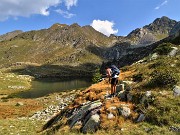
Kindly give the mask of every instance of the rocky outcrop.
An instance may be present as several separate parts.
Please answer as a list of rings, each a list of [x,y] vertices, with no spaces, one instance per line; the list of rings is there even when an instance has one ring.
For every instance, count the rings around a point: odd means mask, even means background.
[[[9,32],[5,34],[1,35],[0,36],[0,41],[9,40],[22,33],[24,32],[20,30],[14,30],[16,31]]]

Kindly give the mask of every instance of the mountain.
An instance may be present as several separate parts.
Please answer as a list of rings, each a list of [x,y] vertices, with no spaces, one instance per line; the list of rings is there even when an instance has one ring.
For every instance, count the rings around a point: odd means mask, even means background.
[[[180,31],[180,20],[179,23],[178,21],[172,29],[171,28],[170,35],[178,35]]]
[[[20,30],[16,30],[2,35],[0,35],[0,41],[8,40],[12,38],[13,38],[19,34],[23,33],[24,32]]]
[[[142,28],[138,28],[134,30],[130,33],[127,36],[127,38],[131,40],[133,44],[149,44],[160,40],[164,38],[169,36],[172,28],[176,25],[177,22],[174,20],[170,19],[167,17],[163,16],[163,17],[155,19],[153,22],[148,25],[147,25]]]
[[[90,26],[84,26],[82,27],[75,23],[71,25],[61,24],[54,24],[49,28],[35,31],[31,31],[22,33],[7,41],[0,42],[1,51],[0,49],[0,67],[8,67],[12,65],[42,65],[44,69],[44,65],[57,65],[62,67],[66,65],[72,70],[75,66],[79,69],[91,70],[97,67],[92,65],[100,65],[103,60],[102,55],[103,51],[98,48],[103,48],[108,46],[112,44],[112,39],[95,30],[95,29]],[[57,69],[54,69],[51,73],[49,70],[49,75],[53,72],[56,74],[59,70],[57,72],[53,71]],[[70,73],[63,73],[60,75],[65,75]],[[40,70],[41,68],[36,69]],[[98,56],[97,54],[98,51]]]
[[[41,76],[81,76],[92,75],[93,70],[100,66],[103,62],[114,61],[118,63],[121,66],[127,65],[139,60],[146,56],[148,56],[159,43],[161,43],[161,39],[168,36],[172,33],[178,33],[176,28],[179,28],[179,23],[166,17],[165,17],[155,19],[152,23],[141,28],[136,29],[126,36],[127,37],[111,35],[108,37],[101,33],[97,31],[91,26],[84,26],[82,27],[75,23],[71,25],[61,24],[57,23],[51,26],[50,28],[25,32],[21,32],[15,36],[12,36],[9,40],[5,40],[2,42],[0,42],[0,68],[19,65],[26,67],[20,72],[27,72],[32,75],[37,74],[41,74]],[[21,70],[15,70],[18,72]]]
[[[59,44],[63,46],[67,46],[76,47],[76,48],[79,46],[86,46],[90,44],[95,44],[101,46],[103,46],[103,44],[108,43],[110,41],[108,37],[97,31],[90,26],[86,26],[82,27],[80,26],[76,23],[73,24],[69,26],[65,24],[56,24],[52,25],[49,29],[45,29],[37,31],[33,31],[27,32],[19,35],[14,39],[23,39],[27,40],[40,41],[45,43],[46,44]]]

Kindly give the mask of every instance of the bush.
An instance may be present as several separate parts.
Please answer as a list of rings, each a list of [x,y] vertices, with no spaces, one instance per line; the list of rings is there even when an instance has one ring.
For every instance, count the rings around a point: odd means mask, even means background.
[[[163,65],[165,65],[164,61],[157,61],[157,62],[152,64],[147,67],[150,69],[152,69],[157,68]]]
[[[132,75],[134,76],[132,77],[134,82],[141,82],[143,79],[143,75],[141,74],[134,74],[136,75]]]
[[[121,70],[122,72],[129,71],[129,69],[126,65],[125,67],[122,67]]]
[[[151,75],[151,79],[149,83],[148,82],[148,86],[153,87],[160,87],[164,86],[167,87],[171,87],[178,83],[177,75],[171,71],[163,70],[156,70],[154,71],[153,71]]]
[[[171,121],[167,114],[168,114],[169,111],[167,111],[160,109],[154,108],[150,108],[146,114],[146,119],[148,122],[153,124],[154,125],[162,126],[165,125],[169,125]]]
[[[93,83],[97,83],[101,81],[102,77],[102,75],[100,73],[100,69],[96,69],[93,75],[92,81]]]
[[[157,53],[160,55],[167,55],[169,52],[170,54],[170,52],[172,49],[172,44],[170,43],[163,43],[161,44],[152,52]]]

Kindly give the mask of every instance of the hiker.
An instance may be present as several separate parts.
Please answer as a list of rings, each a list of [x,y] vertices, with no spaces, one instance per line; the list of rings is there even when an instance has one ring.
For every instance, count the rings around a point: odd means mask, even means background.
[[[116,90],[116,86],[118,82],[119,75],[120,71],[115,65],[111,65],[111,66],[106,68],[107,77],[110,79],[111,77],[111,96],[115,96]]]
[[[107,67],[106,68],[106,76],[108,77],[108,81],[110,84],[111,78],[111,72],[112,74],[111,68]]]

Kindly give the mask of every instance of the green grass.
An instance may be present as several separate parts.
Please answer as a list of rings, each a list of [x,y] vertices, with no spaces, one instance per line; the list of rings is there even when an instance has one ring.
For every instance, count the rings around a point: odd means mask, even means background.
[[[31,78],[30,76],[26,76],[18,75],[13,73],[9,73],[0,71],[0,94],[7,94],[14,93],[20,91],[26,90],[30,88],[31,86]]]
[[[0,119],[0,134],[5,135],[12,135],[10,134],[19,135],[17,134],[22,135],[37,135],[40,130],[42,125],[43,125],[43,122],[41,121],[35,121],[29,120],[25,118],[23,119]]]
[[[157,34],[156,37],[159,41],[160,40],[167,37],[169,35],[167,34]]]

